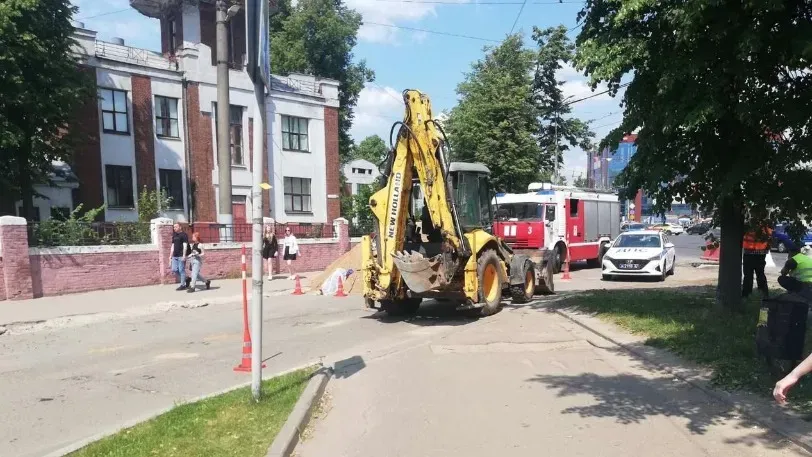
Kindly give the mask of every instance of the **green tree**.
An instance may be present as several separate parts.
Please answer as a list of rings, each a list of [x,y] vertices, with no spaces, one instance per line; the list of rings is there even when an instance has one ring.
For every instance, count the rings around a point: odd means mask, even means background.
[[[587,188],[588,186],[588,181],[586,177],[585,178],[583,174],[581,174],[574,180],[573,185],[576,187],[583,188]]]
[[[540,121],[540,144],[546,159],[542,164],[544,168],[552,170],[557,162],[559,170],[563,163],[563,153],[573,147],[579,147],[587,151],[591,148],[594,134],[584,121],[571,116],[571,106],[563,96],[562,87],[563,81],[558,80],[556,75],[563,65],[571,62],[576,48],[566,34],[567,28],[561,24],[560,26],[543,29],[534,27],[532,36],[538,47],[537,51],[533,81],[533,99],[538,108]]]
[[[812,3],[799,1],[740,2],[731,0],[666,2],[657,0],[620,0],[609,2],[588,1],[578,17],[584,25],[578,37],[577,67],[590,76],[593,87],[603,80],[616,94],[625,75],[634,75],[623,96],[624,120],[602,143],[616,145],[624,133],[638,130],[637,152],[619,179],[628,198],[639,187],[656,199],[662,211],[676,195],[699,207],[713,208],[722,232],[717,304],[726,309],[741,310],[741,242],[748,214],[773,207],[775,218],[796,220],[812,206],[812,170],[799,164],[812,161],[812,131],[809,127],[809,102],[812,98],[812,74],[808,71],[812,57]]]
[[[80,105],[93,95],[90,77],[80,70],[78,57],[70,50],[76,44],[72,36],[74,29],[70,22],[77,9],[67,0],[4,0],[0,5],[0,160],[4,170],[0,175],[0,212],[13,213],[15,200],[23,200],[23,217],[33,219],[34,185],[47,182],[53,160],[69,161],[75,136],[67,133],[69,121],[73,119]]]
[[[353,159],[362,159],[367,160],[377,165],[385,158],[389,150],[389,149],[383,139],[377,135],[372,135],[367,137],[363,140],[354,148],[352,156]]]
[[[339,80],[339,153],[344,162],[351,153],[353,142],[349,134],[359,95],[365,83],[374,81],[374,72],[367,67],[364,60],[354,62],[353,50],[357,40],[357,33],[362,21],[360,14],[344,5],[341,0],[299,0],[294,7],[289,0],[280,0],[278,13],[273,16],[271,22],[271,64],[273,72],[281,74],[296,72]]]
[[[532,82],[534,52],[524,49],[520,34],[509,35],[498,47],[486,48],[486,56],[472,65],[472,70],[456,88],[461,102],[452,109],[447,124],[447,129],[451,141],[453,160],[482,162],[488,166],[492,172],[491,181],[495,189],[503,191],[526,191],[527,185],[535,179],[540,168],[546,161],[537,140],[538,125],[537,121],[538,111],[532,100]]]

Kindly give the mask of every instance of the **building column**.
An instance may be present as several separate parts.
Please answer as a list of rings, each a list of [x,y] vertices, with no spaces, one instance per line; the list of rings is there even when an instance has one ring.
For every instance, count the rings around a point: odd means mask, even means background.
[[[4,295],[0,299],[17,300],[33,299],[33,287],[31,273],[26,219],[14,216],[1,216],[0,221],[0,259],[2,259],[2,278]]]
[[[132,75],[132,102],[133,110],[132,117],[134,140],[134,150],[136,174],[137,196],[145,189],[156,190],[156,184],[155,139],[153,125],[153,101],[150,76]]]
[[[77,122],[73,123],[72,130],[79,138],[71,162],[71,168],[77,177],[79,184],[77,191],[78,198],[73,203],[75,207],[82,203],[85,210],[98,208],[104,205],[102,166],[100,138],[101,125],[100,121],[98,93],[96,89],[96,69],[92,67],[82,66],[81,71],[86,73],[91,80],[94,87],[93,95],[84,101],[77,114]],[[99,217],[104,220],[103,212]]]
[[[339,128],[338,109],[333,107],[325,107],[324,115],[325,137],[326,184],[326,196],[327,220],[332,221],[336,219],[340,216],[340,200],[338,196],[340,192],[340,166],[341,168],[339,153]]]

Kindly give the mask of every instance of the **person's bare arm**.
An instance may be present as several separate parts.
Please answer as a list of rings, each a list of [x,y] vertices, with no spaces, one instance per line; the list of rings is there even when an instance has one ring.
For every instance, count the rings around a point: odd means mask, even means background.
[[[782,404],[786,403],[786,395],[804,375],[812,372],[812,355],[810,355],[786,376],[775,384],[773,395],[776,400],[777,401]]]

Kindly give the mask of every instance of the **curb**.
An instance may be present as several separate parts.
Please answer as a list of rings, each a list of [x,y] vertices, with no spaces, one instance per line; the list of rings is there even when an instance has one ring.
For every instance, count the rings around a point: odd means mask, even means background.
[[[740,415],[746,417],[755,424],[772,431],[808,452],[812,452],[812,439],[797,431],[789,430],[776,421],[772,419],[771,414],[764,414],[764,411],[758,411],[758,406],[743,405],[730,397],[730,394],[720,392],[710,386],[705,382],[693,379],[681,373],[668,364],[659,361],[642,351],[623,343],[601,331],[596,329],[578,316],[569,312],[553,308],[553,312],[565,318],[581,327],[619,347],[633,355],[655,366],[682,381],[698,389],[710,397],[727,405]],[[785,419],[803,421],[803,419],[794,416],[794,412],[781,411],[780,414],[786,415]],[[656,348],[650,348],[656,352],[672,353]]]
[[[293,410],[269,448],[266,457],[288,457],[292,454],[311,418],[313,412],[320,400],[333,373],[333,369],[329,367],[323,367],[313,374],[308,384],[295,405]]]
[[[182,402],[177,402],[172,406],[163,408],[155,412],[130,420],[123,422],[114,429],[107,431],[82,439],[62,448],[44,455],[46,457],[62,457],[68,454],[76,451],[92,443],[115,434],[166,413],[183,404],[193,403],[220,395],[242,388],[251,386],[251,380],[214,392],[186,400]],[[321,366],[320,362],[311,362],[286,370],[270,374],[263,374],[262,379],[263,381],[308,368]]]

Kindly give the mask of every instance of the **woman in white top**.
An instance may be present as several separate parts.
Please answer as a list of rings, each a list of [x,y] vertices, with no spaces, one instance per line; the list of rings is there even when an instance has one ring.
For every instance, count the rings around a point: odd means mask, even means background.
[[[290,279],[296,279],[292,262],[296,260],[299,249],[298,241],[291,231],[290,227],[286,227],[285,232],[285,237],[283,241],[284,251],[284,256],[290,276]]]

